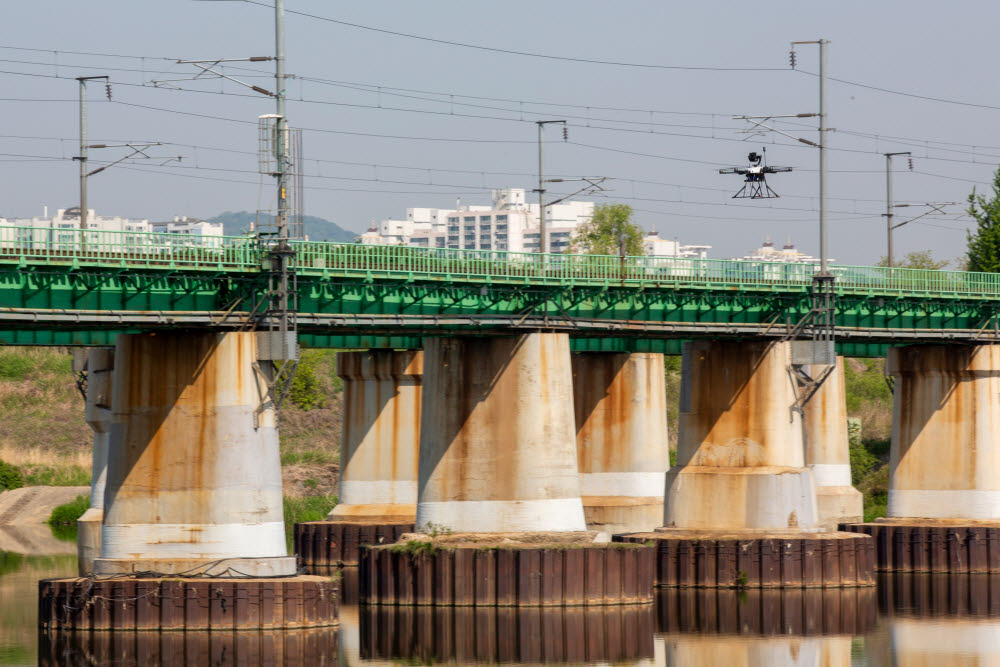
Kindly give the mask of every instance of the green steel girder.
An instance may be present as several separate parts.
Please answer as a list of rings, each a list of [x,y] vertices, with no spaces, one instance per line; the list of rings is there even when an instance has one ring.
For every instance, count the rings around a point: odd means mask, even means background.
[[[546,319],[693,324],[706,325],[704,336],[717,336],[721,325],[758,325],[756,329],[776,336],[799,321],[812,307],[808,291],[742,291],[723,286],[718,289],[662,287],[634,284],[516,284],[324,277],[306,274],[298,279],[299,312],[305,315],[452,317],[452,323],[437,328],[441,335],[483,334],[474,317],[507,318],[511,323],[530,316],[532,323]],[[0,309],[85,311],[218,313],[234,310],[236,320],[267,292],[267,275],[243,271],[126,270],[119,267],[78,269],[57,266],[33,267],[0,267]],[[982,332],[984,338],[997,339],[1000,299],[904,294],[872,296],[847,293],[837,296],[835,324],[849,332],[838,344],[839,351],[856,356],[880,356],[894,337],[891,331],[865,336],[865,330],[922,331],[948,340],[950,329],[967,341],[979,339],[967,332]],[[117,333],[144,331],[140,325],[116,325],[114,321],[81,321],[70,324],[18,323],[0,331],[0,344],[37,345],[108,345]],[[374,331],[369,335],[321,322],[301,331],[303,346],[347,348],[368,347],[412,348],[421,346],[422,335],[400,322],[396,331]],[[678,352],[681,334],[600,333],[591,328],[574,336],[574,350]],[[205,316],[190,326],[205,326]],[[453,319],[468,315],[467,324]],[[692,338],[690,326],[683,337]],[[186,326],[181,317],[175,326]]]

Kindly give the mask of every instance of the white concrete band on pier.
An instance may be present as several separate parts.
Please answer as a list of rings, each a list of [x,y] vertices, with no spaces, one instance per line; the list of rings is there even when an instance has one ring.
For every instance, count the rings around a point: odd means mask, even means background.
[[[77,522],[78,570],[81,575],[91,574],[94,560],[101,554],[101,530],[104,511],[104,498],[107,476],[108,450],[112,418],[111,406],[114,363],[114,348],[95,348],[86,351],[86,370],[87,377],[85,410],[86,420],[94,433],[92,455],[92,474],[90,506]]]
[[[835,530],[839,523],[856,523],[863,519],[863,495],[852,486],[850,464],[849,437],[847,423],[845,369],[843,357],[837,357],[837,364],[803,407],[803,413],[806,465],[813,471],[817,494],[817,506],[821,525],[828,530]],[[818,378],[827,367],[819,365],[805,367],[811,378]]]
[[[896,518],[973,519],[1000,520],[1000,402],[1000,345],[965,346],[955,345],[929,345],[890,348],[886,370],[894,379],[894,404],[887,517]]]
[[[581,479],[581,493],[588,529],[616,533],[649,531],[661,525],[666,470],[669,466],[669,456],[663,355],[648,353],[578,353],[572,355],[573,383],[577,436],[577,456]]]
[[[342,352],[337,354],[337,373],[343,380],[343,420],[339,503],[328,516],[329,520],[355,520],[408,523],[415,521],[417,494],[417,475],[423,366],[423,352],[416,351],[370,350],[363,352]]]
[[[119,336],[116,350],[112,407],[114,418],[110,443],[101,557],[95,561],[95,573],[110,574],[140,570],[174,574],[212,563],[212,572],[222,572],[236,562],[241,573],[254,576],[295,574],[295,560],[287,555],[283,529],[282,485],[275,413],[265,399],[267,363],[255,367],[257,348],[254,333],[163,333]]]
[[[664,521],[666,527],[705,530],[763,529],[797,529],[815,530],[819,528],[813,472],[805,467],[802,420],[794,409],[795,389],[788,371],[790,348],[788,343],[700,341],[684,345],[677,465],[667,473]]]
[[[424,351],[424,386],[420,441],[417,528],[442,527],[458,532],[551,531],[582,531],[586,529],[580,495],[580,483],[577,465],[569,343],[567,335],[534,333],[514,337],[426,339]]]

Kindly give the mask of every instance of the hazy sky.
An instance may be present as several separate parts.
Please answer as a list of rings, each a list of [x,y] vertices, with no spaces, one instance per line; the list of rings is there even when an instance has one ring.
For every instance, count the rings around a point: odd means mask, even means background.
[[[611,176],[607,200],[632,204],[639,223],[685,243],[711,243],[713,257],[741,256],[769,235],[777,241],[791,239],[806,252],[817,253],[817,151],[779,135],[748,138],[732,115],[791,114],[818,110],[817,46],[798,46],[798,73],[788,68],[789,41],[827,39],[829,82],[829,205],[831,254],[839,263],[872,263],[885,253],[885,151],[913,151],[913,172],[904,158],[895,161],[894,193],[897,203],[960,202],[946,218],[928,216],[896,232],[897,253],[927,248],[946,260],[964,253],[967,218],[957,219],[973,186],[987,187],[1000,159],[1000,97],[993,55],[1000,2],[700,2],[466,2],[334,2],[286,0],[289,89],[289,122],[304,129],[306,211],[360,232],[373,220],[402,216],[407,206],[447,207],[455,202],[488,203],[490,187],[536,187],[536,119],[565,119],[570,122],[568,144],[556,127],[547,130],[546,170],[551,176]],[[152,79],[181,79],[196,71],[176,59],[235,58],[273,54],[273,9],[243,1],[38,0],[5,4],[1,45],[0,216],[28,216],[77,203],[77,76],[110,74],[114,101],[108,104],[100,82],[89,86],[90,141],[169,141],[149,152],[162,158],[117,166],[90,179],[90,205],[102,214],[161,219],[176,215],[208,217],[223,211],[273,207],[272,179],[257,176],[257,115],[273,112],[273,102],[230,81],[175,82],[191,92],[152,87]],[[741,178],[717,174],[718,168],[744,164],[746,154],[766,144],[769,163],[797,168],[769,181],[782,199],[732,200]],[[750,68],[746,71],[605,65],[499,53],[366,30],[292,12],[451,42],[582,59],[697,68]],[[226,74],[273,89],[272,63],[232,63]],[[778,125],[793,136],[816,140],[815,118]],[[853,83],[965,103],[956,104],[882,92]],[[92,151],[93,164],[123,156],[120,150]],[[899,208],[897,222],[926,209]]]

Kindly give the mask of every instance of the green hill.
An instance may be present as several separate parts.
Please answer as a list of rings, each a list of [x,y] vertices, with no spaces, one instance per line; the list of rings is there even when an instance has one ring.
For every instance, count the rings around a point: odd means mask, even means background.
[[[305,215],[303,219],[305,234],[314,241],[353,242],[358,233],[345,229],[330,221],[314,216]],[[223,222],[225,235],[238,235],[248,230],[251,224],[256,218],[256,213],[244,211],[237,212],[226,211],[212,218],[208,218],[207,222]]]

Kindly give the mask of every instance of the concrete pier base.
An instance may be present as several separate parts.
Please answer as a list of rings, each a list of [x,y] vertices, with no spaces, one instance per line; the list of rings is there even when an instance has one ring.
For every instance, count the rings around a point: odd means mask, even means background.
[[[863,498],[861,493],[852,486],[846,407],[845,373],[843,357],[838,357],[836,366],[807,403],[803,407],[803,413],[806,466],[812,470],[816,486],[818,516],[820,525],[826,530],[835,530],[838,524],[862,521],[863,515]],[[806,368],[811,377],[816,378],[824,371],[825,366],[811,366]]]
[[[94,433],[92,457],[92,477],[89,509],[77,520],[78,570],[82,577],[93,572],[93,562],[101,554],[101,535],[104,510],[104,500],[107,472],[109,439],[112,420],[111,408],[114,362],[114,350],[108,347],[86,350],[85,369],[87,376],[86,399],[86,420]]]
[[[266,391],[266,380],[256,366],[256,339],[253,333],[168,333],[119,336],[115,354],[112,408],[114,423],[111,430],[101,557],[94,562],[95,574],[148,573],[171,575],[207,571],[245,576],[294,576],[295,560],[287,555],[282,514],[282,490],[277,431],[273,409],[262,406]]]
[[[788,371],[790,346],[786,343],[704,341],[685,344],[684,351],[677,465],[668,472],[664,527],[697,530],[819,530],[813,472],[805,466],[801,416],[791,409],[795,402],[795,390]]]
[[[569,341],[567,335],[534,333],[514,337],[426,339],[424,353],[425,367],[419,462],[419,476],[416,524],[419,531],[450,530],[457,532],[585,531],[577,463]]]
[[[846,525],[846,529],[874,536],[877,548],[877,566],[880,570],[950,572],[1000,572],[1000,403],[995,399],[1000,392],[1000,345],[928,345],[890,348],[886,370],[894,379],[894,406],[887,517],[873,523]]]
[[[576,417],[578,466],[580,471],[582,501],[588,529],[613,533],[647,531],[661,525],[665,474],[669,466],[669,457],[663,355],[642,353],[623,354],[580,353],[572,355],[574,402]]]

